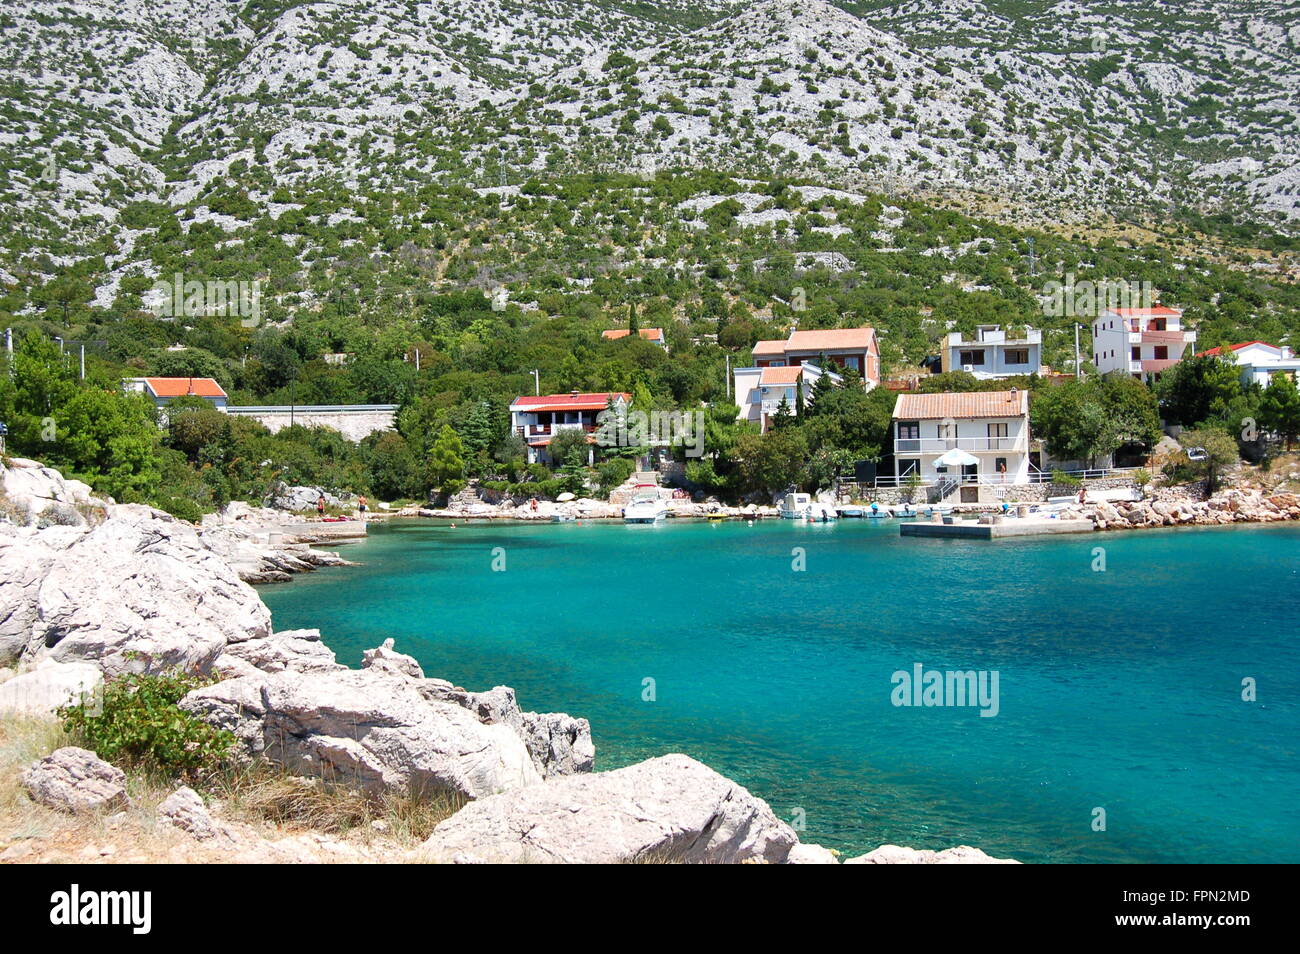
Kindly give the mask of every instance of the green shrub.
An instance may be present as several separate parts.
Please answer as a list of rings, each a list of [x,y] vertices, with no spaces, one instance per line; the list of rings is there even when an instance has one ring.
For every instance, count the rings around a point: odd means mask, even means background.
[[[203,512],[199,505],[191,499],[186,497],[165,496],[157,500],[156,504],[159,508],[181,520],[196,523],[202,519]]]
[[[1081,479],[1059,470],[1054,470],[1051,475],[1052,479],[1052,483],[1067,486],[1077,486],[1082,483]]]
[[[131,675],[111,680],[105,685],[101,710],[82,703],[59,711],[65,731],[78,743],[111,763],[154,768],[184,775],[195,776],[217,768],[229,753],[235,742],[234,734],[213,727],[179,708],[178,703],[188,692],[211,683],[206,680],[176,672],[157,675]]]

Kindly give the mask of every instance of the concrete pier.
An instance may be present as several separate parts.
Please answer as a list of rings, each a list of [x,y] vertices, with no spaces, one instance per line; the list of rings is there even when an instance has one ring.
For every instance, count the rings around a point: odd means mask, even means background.
[[[1047,519],[1015,518],[996,523],[956,522],[950,523],[918,522],[900,523],[900,536],[943,538],[990,539],[1044,535],[1094,532],[1094,523],[1088,519]]]

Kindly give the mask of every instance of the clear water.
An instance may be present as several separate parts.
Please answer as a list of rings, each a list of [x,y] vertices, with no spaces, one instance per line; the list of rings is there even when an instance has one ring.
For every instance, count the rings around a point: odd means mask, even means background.
[[[262,591],[278,628],[319,627],[341,661],[358,666],[362,650],[391,636],[430,673],[473,689],[512,684],[525,708],[565,711],[591,719],[601,770],[669,752],[684,751],[749,787],[789,821],[806,820],[802,838],[858,854],[885,842],[936,849],[964,843],[1025,861],[1158,862],[1294,862],[1300,859],[1300,640],[1300,528],[1292,526],[1155,531],[999,542],[900,539],[896,525],[850,520],[826,527],[767,520],[754,524],[671,523],[664,526],[393,523],[345,552],[364,567],[324,570]],[[931,670],[997,670],[1000,712],[990,719],[971,707],[895,707],[891,675],[917,663]],[[1242,701],[1242,679],[1257,680],[1258,702]],[[1106,831],[1093,831],[1095,808],[1105,809]],[[493,571],[494,548],[503,548],[506,570]],[[1105,548],[1105,571],[1094,571],[1096,546]],[[654,679],[655,701],[643,700],[646,678]],[[796,546],[805,552],[806,570],[795,572]]]

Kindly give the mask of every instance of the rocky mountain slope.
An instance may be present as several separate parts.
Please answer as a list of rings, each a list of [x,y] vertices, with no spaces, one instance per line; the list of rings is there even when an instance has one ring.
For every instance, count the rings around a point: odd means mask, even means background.
[[[515,182],[547,169],[682,166],[817,171],[828,178],[1004,193],[1017,189],[1086,206],[1143,199],[1228,199],[1261,216],[1298,217],[1297,54],[1300,32],[1279,0],[1183,3],[1174,8],[1125,3],[869,2],[836,7],[817,0],[643,4],[552,2],[239,2],[235,0],[19,1],[0,18],[3,35],[0,187],[9,209],[0,257],[11,260],[29,242],[72,254],[59,240],[92,240],[135,198],[190,202],[236,163],[267,167],[273,186],[315,179]]]

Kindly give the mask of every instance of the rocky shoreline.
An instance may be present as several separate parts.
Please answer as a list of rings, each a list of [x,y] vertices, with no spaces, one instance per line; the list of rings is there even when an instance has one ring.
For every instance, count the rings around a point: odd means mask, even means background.
[[[96,501],[84,487],[34,463],[4,485],[9,499],[40,480],[48,497],[75,509],[80,519],[0,524],[0,597],[8,612],[0,622],[0,717],[43,715],[125,673],[154,674],[179,669],[217,679],[183,698],[182,709],[235,735],[241,759],[269,765],[290,776],[324,780],[369,792],[420,791],[465,798],[468,803],[439,824],[414,854],[357,860],[394,861],[599,863],[661,861],[708,863],[840,863],[836,852],[800,841],[795,831],[749,790],[684,754],[668,754],[613,771],[594,772],[595,750],[588,721],[565,714],[526,712],[506,685],[476,692],[425,675],[417,661],[395,650],[391,640],[365,653],[358,670],[341,665],[316,630],[273,632],[269,610],[227,555],[250,538],[193,526],[149,507]],[[117,811],[126,797],[122,773],[85,750],[64,747],[27,767],[22,784],[36,802],[60,812]],[[206,843],[262,858],[274,853],[215,817],[197,793],[181,786],[158,808],[160,820]],[[998,861],[966,846],[935,853],[884,846],[845,863],[969,863]]]

